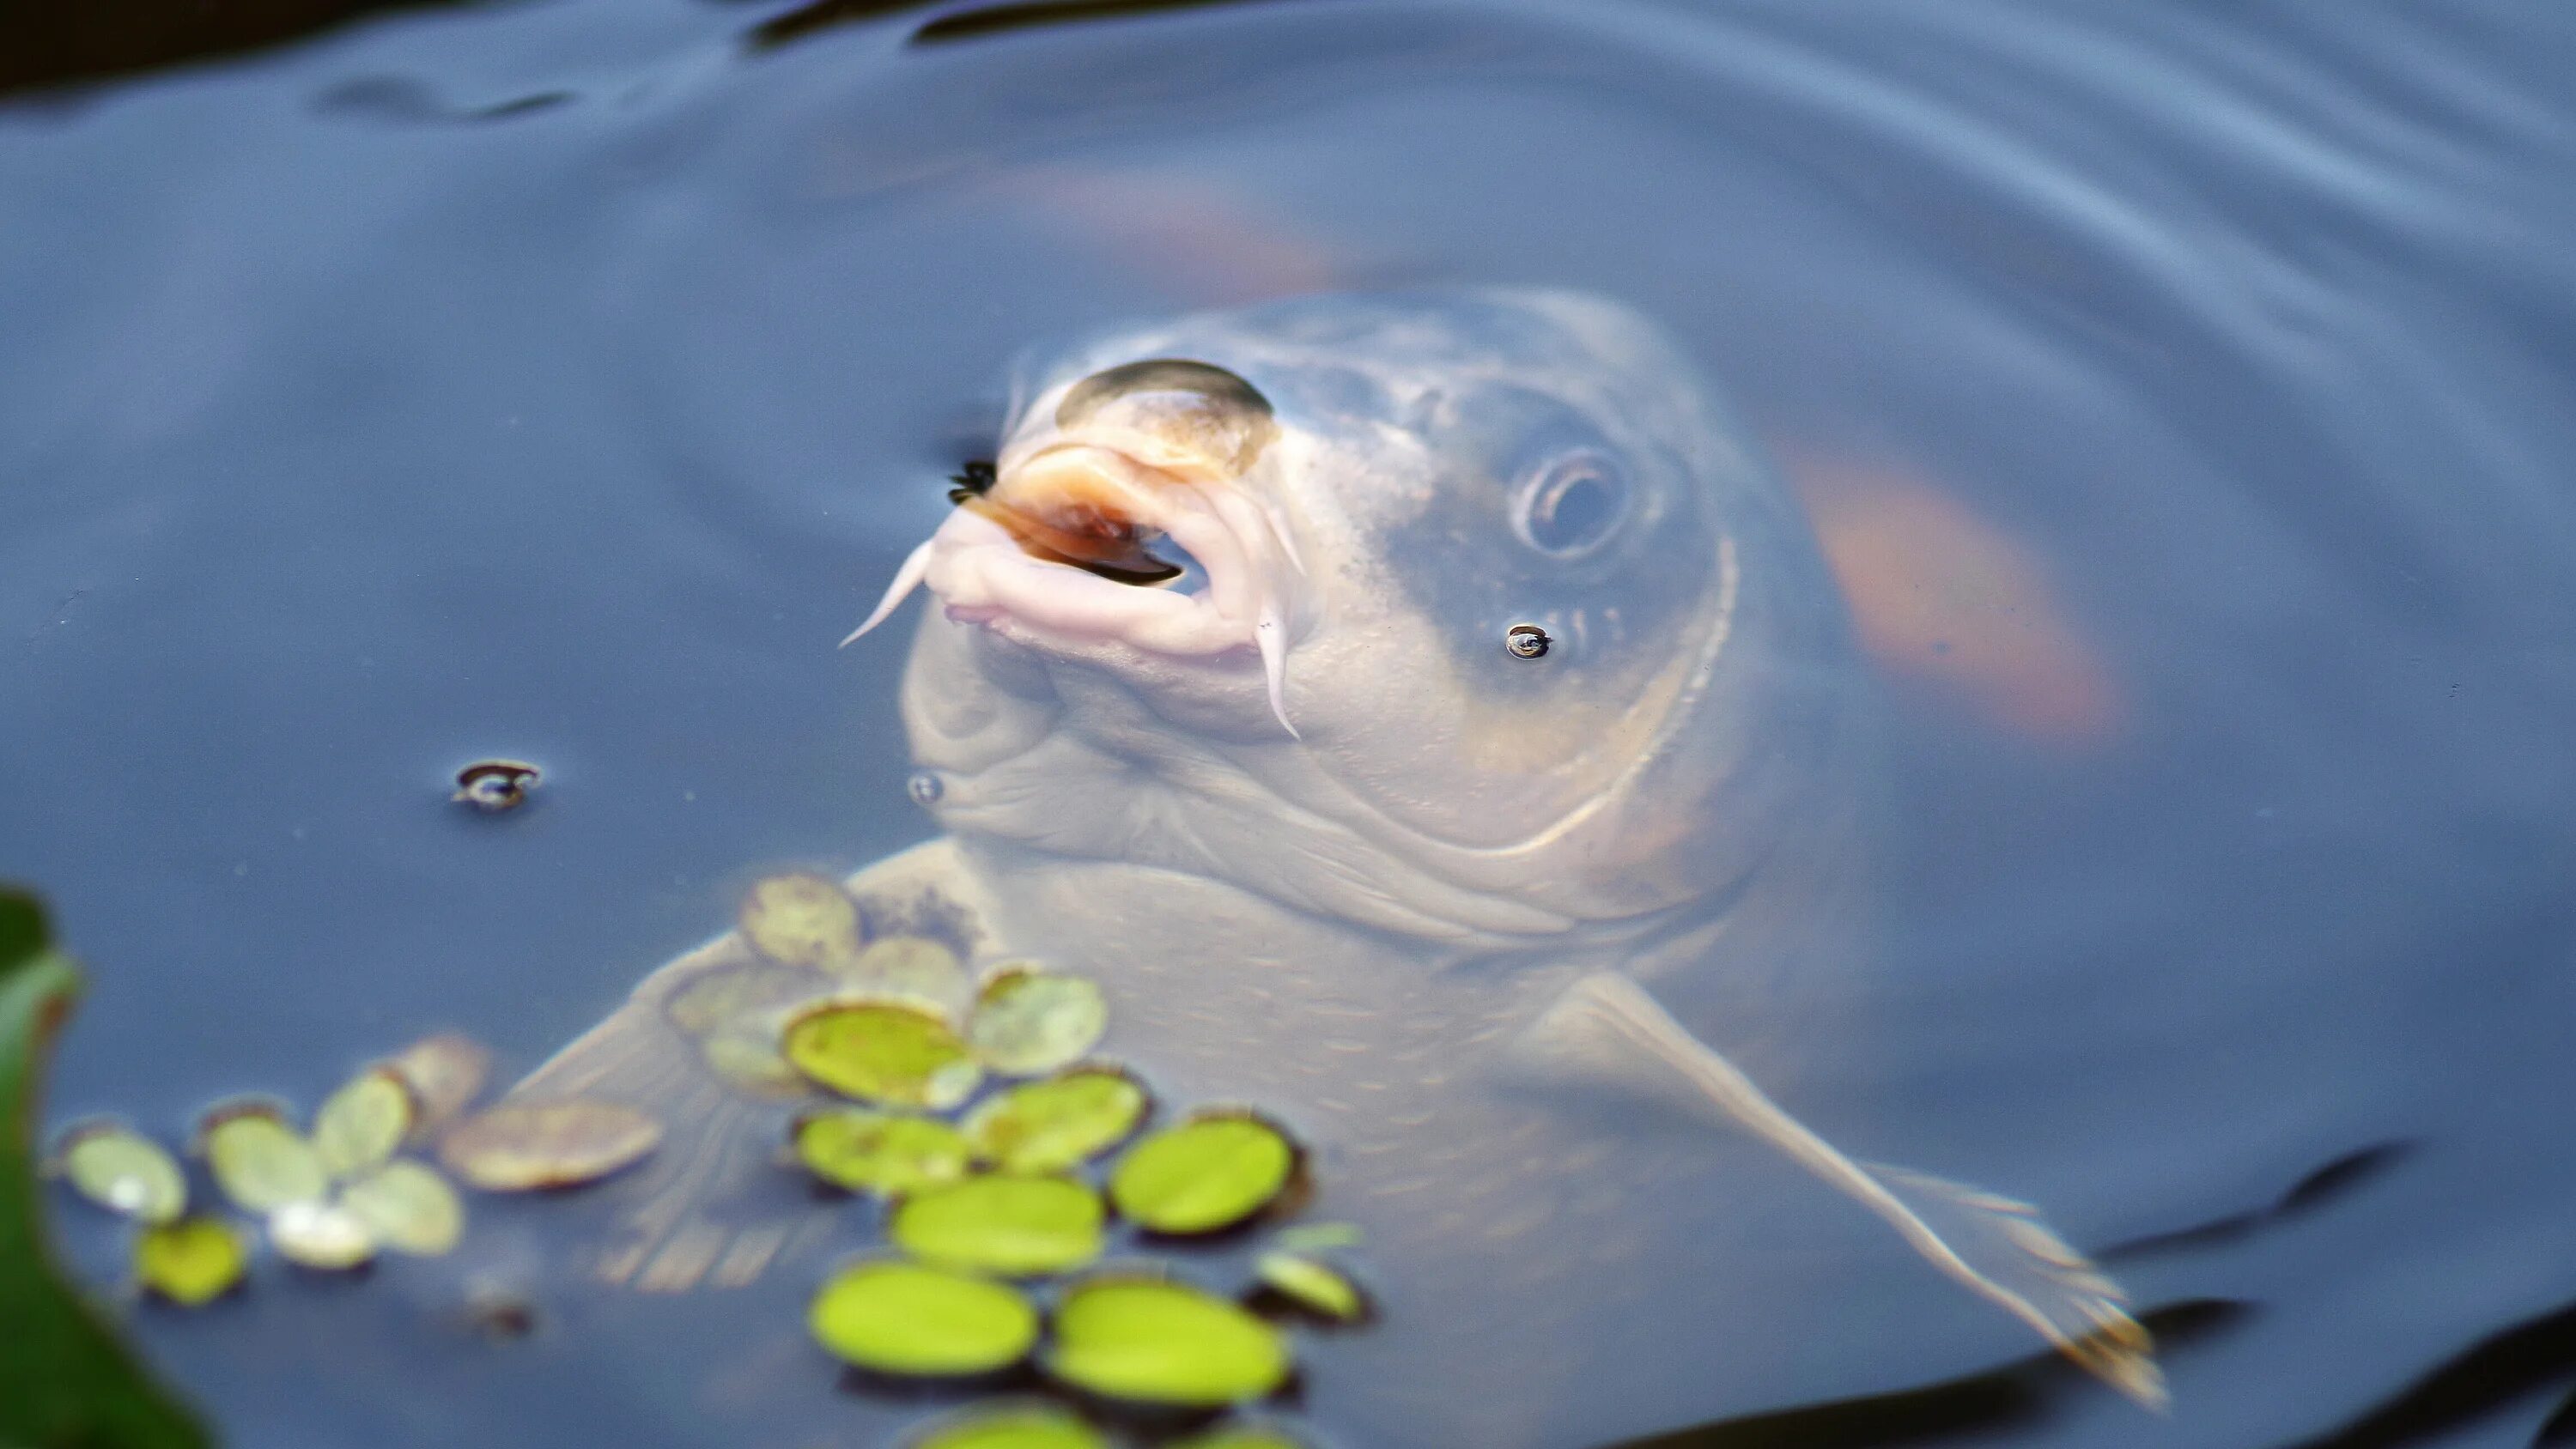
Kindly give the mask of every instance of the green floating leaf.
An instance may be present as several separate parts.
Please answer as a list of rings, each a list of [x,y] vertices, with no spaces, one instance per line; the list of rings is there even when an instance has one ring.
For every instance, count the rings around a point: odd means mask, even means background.
[[[830,969],[848,966],[857,957],[864,929],[858,906],[835,882],[818,875],[799,873],[766,878],[756,883],[747,894],[738,917],[743,936],[763,955],[784,964]]]
[[[1280,1430],[1262,1425],[1224,1425],[1204,1433],[1168,1445],[1166,1449],[1305,1449],[1304,1442]]]
[[[1368,1316],[1366,1297],[1350,1279],[1331,1266],[1300,1254],[1274,1250],[1259,1255],[1254,1270],[1262,1283],[1299,1306],[1319,1316],[1341,1323],[1358,1323]]]
[[[32,897],[0,887],[0,1444],[97,1449],[204,1449],[210,1438],[180,1403],[164,1390],[53,1265],[36,1176],[35,1129],[45,1063],[54,1035],[68,1018],[80,988],[80,974],[69,958],[53,949],[42,909]],[[147,1229],[145,1236],[173,1231],[175,1224]]]
[[[906,1441],[908,1449],[1110,1449],[1110,1441],[1083,1420],[1063,1410],[1042,1405],[979,1408],[934,1425],[918,1436]]]
[[[135,1240],[133,1262],[135,1277],[143,1287],[169,1301],[187,1307],[200,1306],[233,1289],[244,1279],[248,1263],[248,1249],[240,1234],[228,1224],[213,1218],[197,1217],[156,1225],[140,1233]]]
[[[335,1179],[359,1175],[387,1161],[411,1131],[417,1112],[409,1087],[391,1067],[376,1067],[362,1073],[326,1098],[315,1117],[311,1143],[325,1170]]]
[[[658,1120],[632,1107],[593,1099],[568,1098],[533,1103],[504,1103],[457,1124],[440,1142],[440,1159],[458,1178],[479,1189],[498,1192],[539,1190],[576,1186],[600,1179],[641,1159],[657,1146],[664,1130]]]
[[[906,1262],[874,1260],[843,1269],[826,1283],[809,1309],[809,1329],[824,1348],[853,1365],[888,1374],[941,1377],[989,1373],[1021,1360],[1034,1342],[1039,1328],[1036,1311],[1016,1290],[985,1278]]]
[[[303,1267],[328,1271],[350,1270],[374,1260],[379,1246],[376,1234],[366,1221],[341,1202],[306,1200],[288,1203],[269,1215],[267,1226],[269,1241],[283,1259]]]
[[[1140,1277],[1097,1279],[1069,1290],[1056,1312],[1055,1342],[1044,1364],[1051,1375],[1072,1386],[1109,1397],[1162,1404],[1213,1407],[1256,1399],[1277,1389],[1288,1376],[1292,1361],[1285,1339],[1276,1329],[1231,1303],[1175,1281]]]
[[[931,1007],[944,1018],[955,1018],[974,993],[971,978],[954,951],[940,941],[918,936],[893,936],[871,942],[846,969],[835,972],[850,989],[870,997],[909,1000]]]
[[[1273,1242],[1279,1248],[1294,1252],[1317,1252],[1358,1246],[1365,1239],[1362,1229],[1355,1224],[1343,1222],[1317,1222],[1296,1224],[1283,1228],[1274,1235]]]
[[[1110,1180],[1111,1199],[1121,1214],[1149,1230],[1169,1234],[1194,1234],[1218,1231],[1245,1220],[1272,1203],[1292,1180],[1298,1155],[1283,1133],[1255,1116],[1237,1113],[1204,1114],[1146,1138],[1120,1160]]]
[[[1026,968],[1006,968],[996,973],[981,991],[969,1027],[969,1039],[977,1055],[997,1073],[1016,1076],[1041,1076],[1080,1059],[1095,1047],[1106,1031],[1107,1007],[1099,987],[1088,979]]]
[[[854,1109],[838,1109],[811,1113],[797,1122],[793,1134],[794,1149],[801,1163],[818,1178],[843,1188],[890,1197],[911,1193],[963,1178],[970,1162],[967,1141],[955,1128],[933,1119]]]
[[[1069,1170],[1127,1137],[1143,1118],[1150,1101],[1142,1088],[1122,1073],[1108,1068],[1084,1068],[1043,1081],[1015,1087],[978,1106],[966,1119],[963,1128],[976,1156],[1012,1173],[1048,1173]]]
[[[241,1210],[262,1216],[292,1203],[320,1199],[329,1189],[329,1174],[313,1145],[285,1122],[275,1106],[254,1101],[217,1108],[201,1121],[198,1139],[218,1187]]]
[[[79,1193],[101,1206],[153,1225],[174,1221],[186,1207],[187,1189],[184,1171],[170,1153],[155,1142],[119,1124],[99,1123],[74,1128],[63,1136],[55,1154],[62,1175]]]
[[[936,1014],[908,1002],[869,1001],[820,1006],[794,1019],[785,1031],[784,1052],[789,1061],[809,1079],[845,1096],[886,1105],[948,1110],[973,1093],[982,1071],[952,1029]]]
[[[367,1226],[385,1247],[414,1256],[439,1256],[451,1251],[461,1239],[464,1223],[464,1207],[455,1189],[433,1170],[417,1162],[399,1159],[345,1185],[340,1198],[345,1207]]]
[[[1094,1190],[1065,1177],[975,1176],[921,1192],[902,1201],[889,1227],[889,1239],[915,1256],[936,1264],[1018,1277],[1066,1271],[1093,1261],[1102,1250],[1104,1209]]]

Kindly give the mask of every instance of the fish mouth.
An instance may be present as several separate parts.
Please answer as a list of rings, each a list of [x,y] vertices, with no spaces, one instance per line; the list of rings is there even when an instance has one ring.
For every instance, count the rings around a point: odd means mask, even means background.
[[[1289,633],[1303,597],[1304,572],[1283,517],[1239,479],[1161,466],[1100,442],[1056,435],[1007,450],[990,485],[956,490],[957,511],[907,557],[882,599],[844,645],[882,624],[915,588],[926,584],[954,620],[977,624],[1042,648],[1116,643],[1166,658],[1208,658],[1247,650],[1259,654],[1272,714],[1295,737],[1284,703]],[[1205,578],[1196,587],[1174,586],[1185,571],[1152,551],[1163,543],[1188,554]]]

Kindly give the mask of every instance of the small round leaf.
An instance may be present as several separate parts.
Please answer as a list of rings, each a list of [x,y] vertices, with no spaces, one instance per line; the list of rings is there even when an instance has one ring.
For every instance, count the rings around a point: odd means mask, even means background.
[[[1105,1068],[1088,1068],[1011,1088],[977,1107],[966,1119],[963,1127],[977,1157],[1013,1173],[1045,1173],[1069,1170],[1124,1139],[1141,1121],[1149,1103],[1144,1090],[1121,1072]]]
[[[1298,1156],[1282,1132],[1254,1116],[1227,1113],[1203,1115],[1148,1137],[1122,1157],[1110,1180],[1111,1197],[1120,1213],[1151,1231],[1170,1234],[1196,1234],[1221,1230],[1245,1220],[1271,1203],[1291,1181]]]
[[[417,1109],[407,1084],[391,1068],[371,1068],[326,1097],[315,1117],[311,1141],[326,1171],[336,1179],[359,1175],[388,1160],[411,1130]]]
[[[1015,1076],[1040,1076],[1078,1060],[1094,1048],[1106,1032],[1107,1006],[1098,985],[1084,978],[1029,969],[1016,969],[997,973],[981,991],[968,1031],[971,1044],[980,1058],[995,1072]]]
[[[846,969],[835,972],[849,989],[870,997],[911,1000],[931,1007],[945,1017],[953,1018],[973,996],[973,981],[953,950],[939,941],[919,936],[890,936],[869,943]]]
[[[836,883],[819,875],[799,873],[772,877],[757,882],[747,894],[738,918],[743,935],[755,949],[772,960],[791,965],[828,968],[845,966],[857,957],[864,928],[857,905]]]
[[[240,1234],[230,1225],[214,1218],[196,1217],[150,1226],[137,1237],[134,1250],[134,1270],[138,1281],[150,1291],[180,1306],[196,1307],[224,1294],[242,1281],[248,1264],[248,1249]]]
[[[1263,1284],[1306,1311],[1337,1323],[1358,1323],[1367,1317],[1368,1309],[1364,1295],[1348,1277],[1331,1266],[1301,1254],[1276,1250],[1263,1253],[1256,1261],[1255,1273]]]
[[[344,1186],[341,1201],[390,1249],[416,1256],[439,1256],[453,1249],[461,1238],[465,1212],[457,1192],[433,1170],[417,1162],[398,1159]]]
[[[933,1119],[840,1108],[811,1114],[797,1122],[792,1140],[799,1159],[818,1178],[846,1189],[894,1197],[963,1178],[970,1158],[966,1141],[954,1128]]]
[[[374,1259],[378,1246],[376,1235],[367,1222],[340,1202],[305,1200],[286,1204],[269,1215],[267,1226],[270,1242],[282,1257],[302,1267],[331,1271],[354,1269]]]
[[[245,1212],[264,1215],[292,1203],[319,1199],[328,1191],[329,1175],[313,1145],[285,1123],[274,1108],[263,1104],[247,1104],[211,1112],[200,1127],[200,1141],[214,1179],[227,1197]]]
[[[1233,1304],[1183,1284],[1152,1278],[1103,1278],[1077,1286],[1066,1294],[1056,1313],[1055,1342],[1045,1362],[1050,1375],[1077,1388],[1114,1398],[1165,1404],[1212,1407],[1256,1399],[1277,1389],[1292,1365],[1286,1341],[1277,1330]]]
[[[1084,1421],[1064,1410],[1044,1405],[1015,1405],[977,1408],[934,1425],[920,1435],[906,1441],[907,1449],[1110,1449],[1109,1441]]]
[[[445,1165],[467,1184],[490,1192],[523,1191],[575,1186],[600,1179],[642,1158],[657,1146],[664,1130],[656,1119],[632,1107],[583,1097],[528,1103],[504,1103],[457,1124],[440,1142],[440,1156]]]
[[[912,1195],[897,1208],[889,1229],[890,1240],[916,1256],[936,1264],[1012,1276],[1030,1276],[1064,1271],[1090,1263],[1102,1250],[1104,1210],[1094,1190],[1066,1177],[975,1176]]]
[[[809,1308],[809,1329],[824,1348],[851,1364],[882,1373],[923,1376],[957,1376],[991,1372],[1021,1360],[1035,1340],[1038,1328],[1037,1312],[1014,1288],[976,1276],[892,1260],[873,1260],[844,1269],[828,1281]]]
[[[123,1126],[102,1123],[73,1129],[62,1140],[56,1155],[63,1176],[82,1195],[107,1209],[153,1224],[172,1223],[185,1208],[187,1196],[186,1178],[176,1159],[158,1144]]]
[[[951,1028],[937,1014],[905,1001],[867,1001],[820,1006],[794,1019],[785,1031],[784,1052],[789,1061],[810,1079],[842,1095],[879,1104],[945,1110],[965,1100],[980,1080],[981,1070]]]

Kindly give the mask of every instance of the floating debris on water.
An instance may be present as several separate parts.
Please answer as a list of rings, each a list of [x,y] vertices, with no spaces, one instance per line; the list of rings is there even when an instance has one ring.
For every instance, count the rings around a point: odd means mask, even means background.
[[[761,954],[783,964],[825,969],[846,969],[858,956],[865,929],[858,905],[836,882],[817,874],[797,873],[764,878],[750,887],[738,915],[743,937]]]
[[[197,1138],[217,1185],[234,1205],[247,1213],[264,1216],[291,1204],[319,1199],[328,1191],[330,1175],[314,1145],[288,1125],[279,1106],[261,1101],[231,1103],[210,1111],[201,1121]]]
[[[234,1289],[246,1276],[250,1251],[242,1235],[230,1225],[215,1218],[193,1217],[151,1226],[137,1236],[133,1252],[133,1271],[142,1288],[186,1308],[200,1306]]]
[[[440,1256],[452,1250],[461,1239],[464,1223],[464,1207],[454,1188],[435,1171],[418,1162],[397,1159],[343,1186],[340,1202],[388,1248],[413,1256]]]
[[[1245,1221],[1271,1205],[1291,1183],[1299,1156],[1283,1132],[1248,1112],[1207,1112],[1148,1137],[1123,1156],[1110,1178],[1111,1200],[1122,1215],[1153,1232],[1183,1236],[1216,1232]]]
[[[387,1162],[411,1132],[417,1113],[410,1087],[391,1067],[370,1068],[327,1097],[315,1116],[311,1142],[326,1172],[333,1178],[347,1178]]]
[[[1182,1283],[1152,1277],[1126,1276],[1093,1279],[1069,1289],[1055,1312],[1054,1341],[1043,1362],[1048,1374],[1068,1385],[1106,1397],[1166,1405],[1217,1407],[1261,1398],[1281,1387],[1293,1363],[1284,1335],[1240,1307]]]
[[[1064,1177],[984,1175],[931,1188],[903,1200],[889,1226],[889,1239],[909,1253],[935,1265],[980,1271],[1006,1277],[1027,1277],[1068,1271],[1091,1263],[1102,1253],[1105,1212],[1097,1193],[1085,1184]]]
[[[807,1011],[790,1022],[784,1037],[784,1055],[805,1077],[844,1096],[884,1105],[945,1110],[961,1104],[979,1084],[982,1068],[941,1015],[907,1001],[868,1001],[825,1005]]]
[[[933,1425],[927,1431],[906,1441],[906,1449],[1111,1449],[1111,1442],[1086,1422],[1061,1408],[1040,1404],[982,1407]]]
[[[57,1170],[76,1191],[98,1205],[148,1224],[170,1224],[186,1209],[188,1192],[183,1168],[164,1147],[118,1123],[93,1122],[69,1128],[59,1140],[54,1159]]]
[[[818,1178],[845,1189],[892,1197],[963,1179],[971,1157],[966,1137],[948,1124],[929,1118],[856,1109],[836,1109],[810,1113],[798,1120],[791,1132],[797,1159]]]
[[[351,1270],[372,1261],[378,1250],[376,1235],[367,1222],[342,1203],[312,1199],[287,1203],[268,1216],[268,1240],[283,1258],[300,1266],[323,1271]]]
[[[491,1057],[487,1048],[459,1034],[441,1033],[417,1041],[384,1064],[408,1086],[414,1100],[413,1139],[421,1139],[443,1127],[470,1104],[488,1079]]]
[[[494,1193],[575,1187],[603,1178],[643,1158],[659,1144],[664,1129],[657,1119],[630,1106],[592,1099],[569,1098],[550,1101],[497,1106],[457,1124],[440,1141],[440,1160],[467,1184]]]
[[[1332,1266],[1302,1254],[1274,1249],[1259,1255],[1254,1270],[1263,1286],[1301,1309],[1326,1320],[1344,1325],[1362,1322],[1370,1315],[1365,1296],[1351,1279]]]
[[[504,759],[489,759],[470,764],[459,771],[453,800],[489,814],[520,808],[541,781],[541,770],[530,762]]]
[[[997,1371],[1021,1360],[1037,1341],[1038,1313],[1015,1288],[975,1275],[880,1258],[845,1268],[827,1281],[809,1309],[809,1328],[822,1347],[855,1366],[883,1373],[937,1377],[977,1375]]]
[[[1079,1060],[1096,1046],[1106,1032],[1106,1002],[1098,986],[1085,978],[1048,972],[1022,964],[998,969],[981,989],[967,1034],[975,1052],[992,1071],[1009,1076],[1041,1076]]]
[[[1009,1089],[984,1102],[965,1118],[964,1131],[976,1157],[1005,1171],[1028,1174],[1060,1172],[1071,1169],[1124,1140],[1143,1119],[1151,1103],[1144,1089],[1119,1069],[1091,1066]]]

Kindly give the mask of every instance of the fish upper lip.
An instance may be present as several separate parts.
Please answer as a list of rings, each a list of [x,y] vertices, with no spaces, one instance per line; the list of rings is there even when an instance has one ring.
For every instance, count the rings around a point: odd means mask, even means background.
[[[1284,701],[1286,654],[1303,595],[1304,571],[1283,517],[1238,480],[1186,481],[1102,443],[1061,436],[1012,450],[987,496],[1004,505],[1061,490],[1103,500],[1138,531],[1163,534],[1200,563],[1206,586],[1188,591],[1124,583],[1027,551],[1018,535],[984,512],[961,506],[907,559],[886,594],[851,641],[883,622],[914,587],[925,583],[955,617],[1007,629],[1013,638],[1041,647],[1115,642],[1161,656],[1204,657],[1250,648],[1261,654],[1273,712],[1293,736]]]

